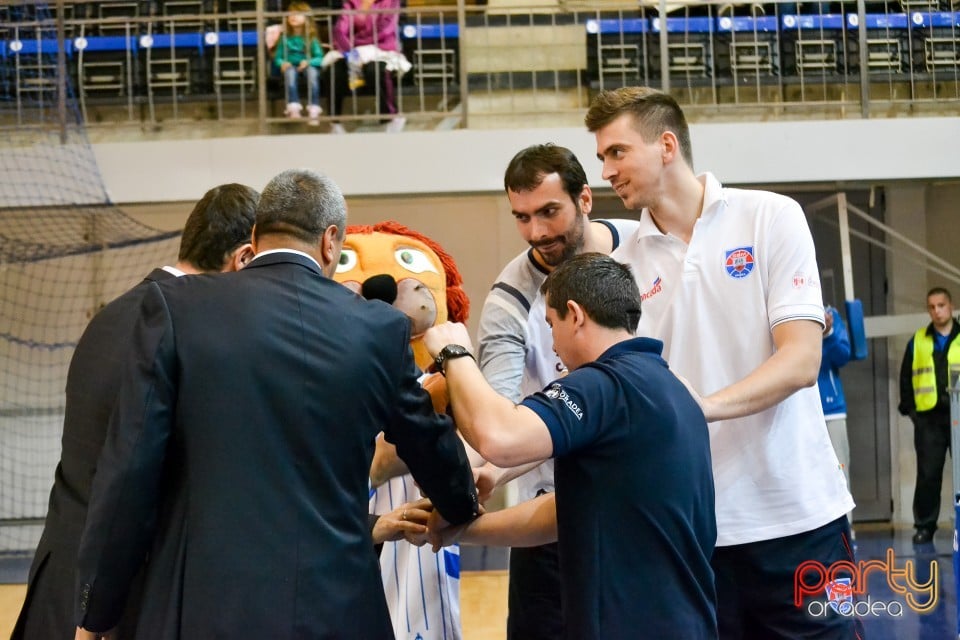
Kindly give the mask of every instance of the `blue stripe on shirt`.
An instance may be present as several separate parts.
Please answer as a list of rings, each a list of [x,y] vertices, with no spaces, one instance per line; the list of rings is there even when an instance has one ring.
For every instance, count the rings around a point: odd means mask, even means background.
[[[425,630],[429,631],[429,616],[427,610],[427,606],[425,592],[425,587],[423,575],[422,554],[423,549],[422,548],[418,550],[417,555],[421,600]]]
[[[444,591],[443,584],[442,575],[440,571],[438,554],[434,554],[434,562],[436,563],[437,577],[437,584],[441,614],[443,638],[446,639],[447,635],[447,631],[446,608],[444,604],[444,596],[446,595]]]
[[[498,282],[493,285],[492,289],[498,289],[513,297],[523,308],[529,314],[531,304],[519,290],[512,286],[502,282]]]
[[[446,574],[451,577],[458,580],[460,579],[460,555],[451,553],[444,549],[443,552],[444,556],[445,570]]]

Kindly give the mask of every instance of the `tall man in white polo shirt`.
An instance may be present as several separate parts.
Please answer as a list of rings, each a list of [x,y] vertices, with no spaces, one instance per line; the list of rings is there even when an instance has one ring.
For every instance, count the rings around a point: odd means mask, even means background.
[[[816,385],[824,319],[813,241],[803,213],[796,201],[774,193],[724,188],[711,173],[694,174],[688,127],[681,109],[670,96],[647,88],[633,87],[599,93],[586,115],[587,128],[596,135],[598,157],[603,163],[603,174],[629,209],[642,210],[640,228],[612,256],[632,265],[643,296],[643,313],[637,334],[664,340],[664,356],[672,369],[702,394],[703,409],[709,421],[716,491],[718,539],[713,561],[718,593],[718,621],[721,638],[856,638],[859,623],[831,611],[821,618],[808,615],[806,602],[797,607],[793,596],[795,571],[802,562],[818,561],[826,567],[840,560],[852,561],[846,516],[854,505],[830,443]]]

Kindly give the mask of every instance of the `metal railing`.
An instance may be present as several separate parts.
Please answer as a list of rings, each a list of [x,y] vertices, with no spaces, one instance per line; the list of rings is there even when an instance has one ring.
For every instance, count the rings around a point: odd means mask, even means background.
[[[699,3],[668,11],[668,4],[623,7],[585,3],[510,7],[471,6],[461,3],[404,9],[398,17],[401,50],[413,67],[395,79],[400,113],[423,128],[578,124],[592,94],[600,89],[640,83],[671,91],[694,118],[703,115],[742,119],[773,117],[868,117],[895,113],[956,115],[960,110],[960,7],[936,4],[936,0],[872,3],[774,3],[759,5]],[[282,85],[263,45],[266,27],[282,22],[283,13],[263,11],[263,0],[245,5],[229,0],[226,14],[200,0],[172,0],[145,3],[112,1],[60,5],[59,11],[14,14],[12,5],[0,5],[0,120],[23,119],[24,110],[40,110],[53,118],[60,75],[69,80],[87,126],[202,121],[247,124],[252,131],[265,132],[286,124],[282,114]],[[377,86],[349,96],[344,122],[378,123],[387,115],[379,111]],[[340,11],[313,11],[325,49]],[[322,91],[329,96],[330,75],[322,75]]]

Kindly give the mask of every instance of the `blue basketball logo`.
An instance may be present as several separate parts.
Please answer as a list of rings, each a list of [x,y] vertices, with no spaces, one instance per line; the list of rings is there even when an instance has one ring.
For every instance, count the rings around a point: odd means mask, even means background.
[[[740,279],[749,275],[752,271],[755,264],[755,260],[752,247],[742,247],[725,252],[725,262],[724,266],[728,274],[735,279]]]

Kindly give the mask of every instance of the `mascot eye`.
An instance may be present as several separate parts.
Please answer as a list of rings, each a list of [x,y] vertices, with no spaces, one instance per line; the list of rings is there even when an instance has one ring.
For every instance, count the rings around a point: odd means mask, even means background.
[[[427,254],[417,249],[408,248],[396,249],[394,254],[397,263],[405,269],[414,273],[421,273],[428,271],[435,273],[439,273]]]
[[[349,271],[356,267],[357,263],[357,253],[352,249],[344,247],[341,252],[338,264],[336,269],[336,273],[344,273]]]

